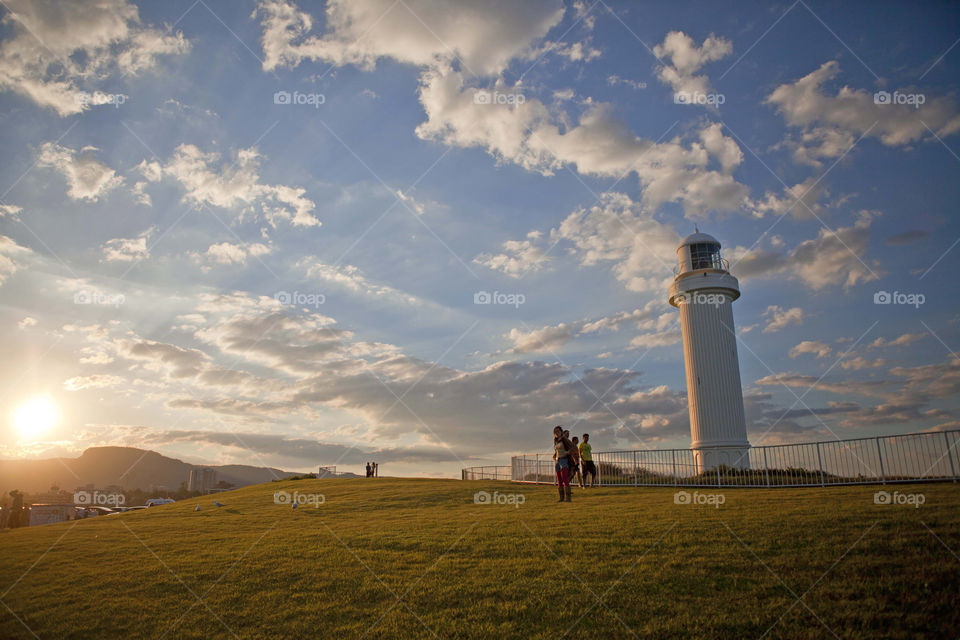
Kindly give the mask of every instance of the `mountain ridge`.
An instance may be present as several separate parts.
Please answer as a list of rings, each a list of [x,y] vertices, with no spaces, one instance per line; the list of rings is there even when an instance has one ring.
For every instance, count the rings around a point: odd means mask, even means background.
[[[166,456],[156,451],[132,447],[105,446],[87,448],[77,457],[60,457],[37,459],[0,460],[0,496],[15,488],[30,493],[48,491],[53,484],[69,491],[91,483],[98,488],[116,485],[128,490],[139,488],[147,491],[151,486],[162,486],[173,492],[189,478],[191,469],[211,468],[217,472],[217,481],[226,481],[238,487],[281,479],[298,473],[271,467],[259,467],[248,465],[197,465]]]

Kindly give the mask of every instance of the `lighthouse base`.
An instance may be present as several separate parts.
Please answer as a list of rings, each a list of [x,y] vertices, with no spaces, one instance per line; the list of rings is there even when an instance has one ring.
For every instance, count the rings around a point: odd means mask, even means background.
[[[746,470],[750,469],[749,454],[749,445],[747,446],[717,447],[704,447],[692,449],[696,466],[697,473],[701,474],[722,467]]]

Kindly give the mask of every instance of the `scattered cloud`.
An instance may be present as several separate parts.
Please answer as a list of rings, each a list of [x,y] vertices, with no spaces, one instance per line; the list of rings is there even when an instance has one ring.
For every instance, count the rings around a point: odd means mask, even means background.
[[[6,236],[0,235],[0,285],[3,285],[22,265],[19,260],[20,258],[32,255],[34,253],[28,248],[20,245],[12,239]]]
[[[101,249],[103,253],[102,261],[109,261],[129,262],[141,260],[149,257],[149,248],[147,245],[148,238],[156,231],[156,227],[151,227],[134,238],[116,238],[108,241],[102,245]]]
[[[156,162],[144,162],[137,168],[148,180],[155,181],[166,175],[175,178],[185,189],[185,199],[199,205],[209,205],[226,209],[239,210],[241,215],[247,214],[261,216],[274,226],[282,220],[296,226],[320,226],[321,222],[310,212],[316,207],[314,202],[305,197],[306,189],[284,185],[269,185],[260,181],[259,166],[262,157],[255,148],[241,149],[235,152],[231,162],[221,162],[220,154],[213,152],[203,152],[193,144],[180,144],[167,164],[162,166]]]
[[[695,75],[705,64],[719,60],[731,54],[733,50],[731,41],[711,34],[703,42],[699,48],[692,38],[681,31],[670,31],[662,43],[653,46],[653,53],[660,59],[670,60],[657,68],[657,77],[663,83],[671,86],[675,94],[686,94],[692,96],[696,94],[707,96],[711,91],[711,86],[706,75]]]
[[[180,33],[168,33],[142,25],[137,7],[125,0],[72,0],[68,2],[33,2],[29,0],[8,0],[4,4],[6,11],[2,21],[13,33],[0,46],[0,88],[15,91],[42,107],[50,108],[60,116],[72,115],[106,102],[90,98],[84,91],[95,93],[94,81],[114,75],[134,76],[155,66],[159,57],[186,53],[190,46]]]
[[[350,64],[369,70],[382,58],[391,58],[399,62],[419,66],[431,66],[458,61],[473,73],[487,75],[500,74],[511,60],[529,53],[534,42],[544,37],[563,18],[564,8],[560,0],[534,0],[522,3],[500,0],[480,5],[468,0],[412,0],[399,4],[384,0],[334,0],[328,3],[325,18],[326,33],[322,36],[308,35],[313,26],[313,18],[290,2],[282,0],[262,1],[256,11],[261,20],[265,70],[296,66],[304,60],[319,60],[339,66]]]
[[[818,358],[829,357],[832,353],[832,348],[825,343],[818,341],[803,341],[789,350],[789,357],[795,358],[803,354],[811,354]]]
[[[845,290],[859,283],[875,280],[883,273],[875,262],[867,264],[866,251],[870,236],[870,228],[875,212],[861,211],[853,225],[834,229],[821,228],[816,238],[803,241],[792,250],[785,253],[758,248],[750,249],[736,248],[727,252],[733,273],[743,279],[784,275],[788,277],[798,279],[814,290],[819,290],[831,285],[841,285]]]
[[[205,252],[192,254],[193,259],[202,264],[204,269],[209,269],[214,265],[245,265],[250,257],[258,257],[270,253],[271,248],[261,243],[236,244],[225,242],[209,245]]]
[[[66,178],[68,186],[67,195],[74,200],[83,200],[95,202],[122,183],[123,179],[117,173],[95,158],[96,147],[86,147],[76,150],[48,141],[40,149],[37,159],[37,165],[54,168]]]
[[[913,90],[901,89],[899,93],[924,96],[922,104],[912,104],[878,101],[872,92],[843,86],[833,95],[823,85],[836,79],[840,72],[840,65],[835,61],[828,61],[814,71],[794,82],[780,85],[766,98],[766,103],[774,106],[789,126],[809,128],[814,134],[812,140],[818,146],[815,151],[807,149],[805,153],[811,158],[838,157],[849,147],[846,143],[853,136],[869,135],[877,138],[886,146],[901,146],[926,138],[932,138],[931,131],[942,138],[960,131],[960,115],[952,98],[927,96]]]
[[[801,325],[803,320],[804,314],[802,310],[798,307],[788,309],[784,309],[776,305],[772,305],[767,307],[763,315],[766,319],[767,323],[763,330],[764,333],[776,332],[790,325]]]

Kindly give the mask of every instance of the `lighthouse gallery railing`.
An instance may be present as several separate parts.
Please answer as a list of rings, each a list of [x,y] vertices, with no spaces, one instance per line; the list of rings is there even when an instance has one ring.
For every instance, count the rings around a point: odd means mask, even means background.
[[[960,430],[951,430],[809,443],[751,447],[747,453],[749,468],[718,467],[698,473],[693,453],[690,449],[595,452],[592,457],[597,468],[599,484],[607,486],[750,487],[814,486],[960,480]],[[463,469],[462,479],[507,479],[517,482],[553,484],[554,464],[551,454],[529,454],[512,457],[510,467]]]

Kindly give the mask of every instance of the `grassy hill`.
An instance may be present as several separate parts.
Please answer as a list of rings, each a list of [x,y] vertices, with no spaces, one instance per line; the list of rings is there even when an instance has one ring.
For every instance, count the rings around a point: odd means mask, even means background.
[[[216,509],[209,497],[127,514],[0,533],[0,638],[232,638],[356,637],[373,638],[610,638],[659,637],[873,638],[955,637],[960,616],[956,605],[960,584],[960,485],[950,484],[885,487],[925,497],[923,506],[874,505],[875,487],[722,491],[723,505],[676,505],[672,489],[602,489],[576,492],[571,504],[556,504],[554,488],[453,480],[361,479],[283,481],[248,487],[217,496],[226,506]],[[277,491],[324,494],[319,507],[276,505],[272,496]],[[523,505],[474,504],[475,491],[523,494]]]

